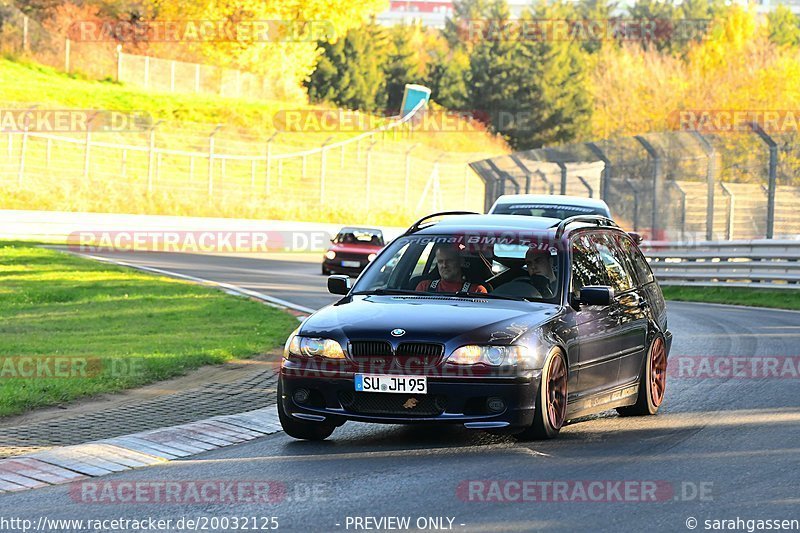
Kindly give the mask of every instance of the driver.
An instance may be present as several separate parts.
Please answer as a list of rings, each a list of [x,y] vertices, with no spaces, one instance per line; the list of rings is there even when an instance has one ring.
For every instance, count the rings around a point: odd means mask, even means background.
[[[553,298],[555,295],[555,283],[557,278],[553,270],[553,262],[549,250],[543,250],[536,247],[532,247],[526,252],[525,259],[525,270],[529,273],[531,283],[541,294],[545,298]]]
[[[428,280],[423,280],[419,282],[415,290],[422,292],[454,292],[487,293],[487,289],[483,285],[471,283],[466,280],[463,271],[463,259],[461,255],[460,250],[454,247],[442,247],[437,248],[435,254],[435,258],[440,279]]]

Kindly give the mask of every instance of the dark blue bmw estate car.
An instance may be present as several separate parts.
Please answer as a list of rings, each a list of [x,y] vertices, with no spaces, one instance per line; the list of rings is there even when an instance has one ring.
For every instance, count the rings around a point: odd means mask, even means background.
[[[598,216],[577,216],[564,220],[506,215],[482,215],[452,212],[424,217],[380,252],[355,283],[346,276],[330,276],[328,289],[343,298],[311,315],[287,340],[279,376],[278,413],[285,433],[300,439],[324,439],[347,420],[397,424],[424,423],[457,423],[469,428],[513,434],[522,439],[553,438],[568,420],[613,408],[623,415],[654,415],[664,399],[670,341],[664,298],[644,257],[634,241],[611,220]]]

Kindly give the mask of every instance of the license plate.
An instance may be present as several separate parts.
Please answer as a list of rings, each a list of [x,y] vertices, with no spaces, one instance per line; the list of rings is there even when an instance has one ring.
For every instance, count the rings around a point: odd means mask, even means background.
[[[347,268],[359,268],[361,265],[359,261],[342,261],[341,266]]]
[[[410,376],[376,375],[362,374],[355,374],[355,390],[361,392],[400,393],[404,393],[427,394],[427,386],[426,377]]]

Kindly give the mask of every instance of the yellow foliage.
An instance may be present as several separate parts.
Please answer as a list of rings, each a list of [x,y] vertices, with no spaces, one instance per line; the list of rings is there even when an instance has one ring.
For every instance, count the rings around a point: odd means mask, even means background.
[[[312,73],[321,52],[317,42],[322,39],[332,40],[364,22],[365,18],[388,7],[388,0],[362,0],[358,2],[340,2],[331,0],[191,0],[184,2],[169,0],[150,0],[158,21],[210,21],[226,23],[234,27],[246,28],[248,24],[269,22],[269,38],[265,39],[250,35],[245,31],[234,39],[223,42],[216,41],[198,42],[189,41],[183,44],[189,53],[196,54],[218,65],[265,74],[277,88],[278,95],[288,100],[300,100],[306,97],[301,85]]]
[[[603,47],[597,54],[590,85],[596,107],[592,124],[594,136],[604,138],[667,130],[670,117],[681,110],[733,110],[752,111],[797,109],[800,102],[800,49],[777,46],[768,39],[765,26],[759,25],[753,12],[734,5],[715,22],[704,41],[694,44],[683,57],[631,44],[618,47]]]

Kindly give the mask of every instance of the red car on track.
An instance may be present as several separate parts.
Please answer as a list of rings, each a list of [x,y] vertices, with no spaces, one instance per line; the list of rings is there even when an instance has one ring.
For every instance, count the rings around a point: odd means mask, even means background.
[[[336,237],[331,240],[331,244],[324,256],[321,270],[323,275],[328,275],[334,273],[339,273],[351,275],[357,275],[374,259],[385,244],[382,232],[378,229],[346,227],[340,230]]]

